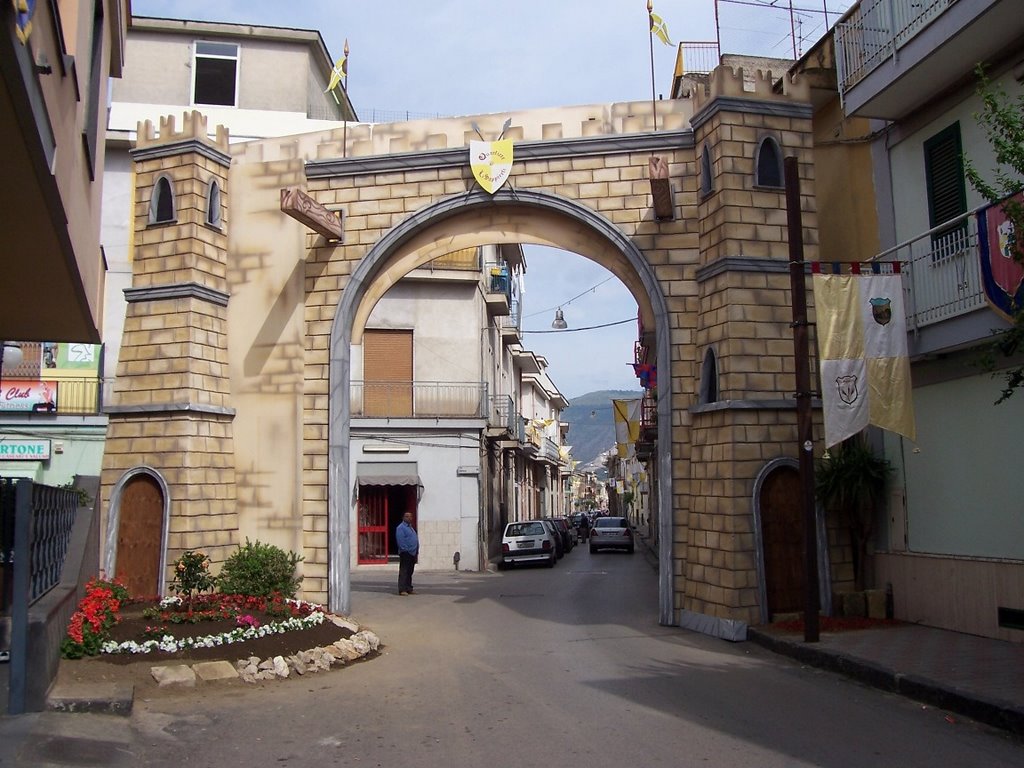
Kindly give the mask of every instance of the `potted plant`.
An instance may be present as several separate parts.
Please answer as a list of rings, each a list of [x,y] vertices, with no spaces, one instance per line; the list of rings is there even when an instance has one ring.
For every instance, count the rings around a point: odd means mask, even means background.
[[[851,536],[855,585],[857,591],[865,590],[867,548],[873,534],[876,515],[894,469],[889,461],[876,455],[861,434],[844,441],[831,453],[817,462],[815,473],[815,494],[825,508],[834,512],[847,522]]]

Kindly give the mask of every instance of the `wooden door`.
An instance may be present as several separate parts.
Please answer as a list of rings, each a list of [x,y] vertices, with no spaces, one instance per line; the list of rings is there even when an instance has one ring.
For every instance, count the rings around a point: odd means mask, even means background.
[[[123,582],[133,597],[152,597],[159,594],[160,576],[160,565],[163,543],[164,517],[164,501],[162,492],[156,480],[149,475],[141,474],[129,480],[123,488],[120,499],[116,563],[116,577]]]
[[[392,417],[413,416],[413,331],[399,330],[367,329],[364,334],[364,416]]]
[[[762,486],[760,500],[761,521],[765,568],[765,581],[769,618],[774,614],[802,611],[805,605],[804,586],[804,544],[800,479],[798,470],[791,467],[784,467],[771,472]]]

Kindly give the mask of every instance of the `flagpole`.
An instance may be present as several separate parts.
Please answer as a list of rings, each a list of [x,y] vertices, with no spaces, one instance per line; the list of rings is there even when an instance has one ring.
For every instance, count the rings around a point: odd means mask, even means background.
[[[346,37],[343,50],[344,60],[344,84],[346,101],[350,103],[350,96],[348,92],[349,53],[349,44]],[[347,115],[344,110],[343,105],[343,116],[344,120],[343,129],[343,158],[347,158]]]
[[[813,435],[811,405],[811,385],[806,294],[806,285],[798,159],[789,155],[784,161],[790,277],[791,281],[796,393],[797,436],[802,507],[804,527],[805,581],[804,639],[808,643],[819,641],[819,616],[820,606],[817,549],[817,532],[814,491]]]
[[[653,20],[651,15],[653,11],[653,0],[647,0],[647,7],[649,27],[650,70],[651,74],[652,108],[654,127],[654,131],[657,132],[657,108],[655,78],[653,47]]]

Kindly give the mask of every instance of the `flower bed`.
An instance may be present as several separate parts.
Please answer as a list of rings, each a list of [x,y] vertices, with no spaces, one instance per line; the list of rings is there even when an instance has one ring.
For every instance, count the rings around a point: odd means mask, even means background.
[[[217,594],[197,596],[189,600],[173,597],[158,601],[153,600],[135,601],[128,599],[124,587],[116,582],[94,580],[87,585],[87,593],[69,624],[68,635],[61,647],[64,658],[103,655],[111,660],[119,656],[158,655],[162,658],[209,658],[227,655],[250,656],[253,647],[276,645],[271,639],[276,636],[295,633],[309,636],[303,639],[293,638],[293,642],[316,644],[323,637],[338,639],[352,633],[328,622],[328,627],[322,627],[327,617],[321,606],[276,595],[269,598]],[[224,646],[239,646],[228,652],[217,651]]]

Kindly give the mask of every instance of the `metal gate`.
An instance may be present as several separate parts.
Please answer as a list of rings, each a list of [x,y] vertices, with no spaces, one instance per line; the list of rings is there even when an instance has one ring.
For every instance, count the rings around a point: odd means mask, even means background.
[[[362,486],[359,491],[358,508],[358,550],[357,563],[362,564],[383,564],[388,562],[388,499],[389,495],[387,486]]]

